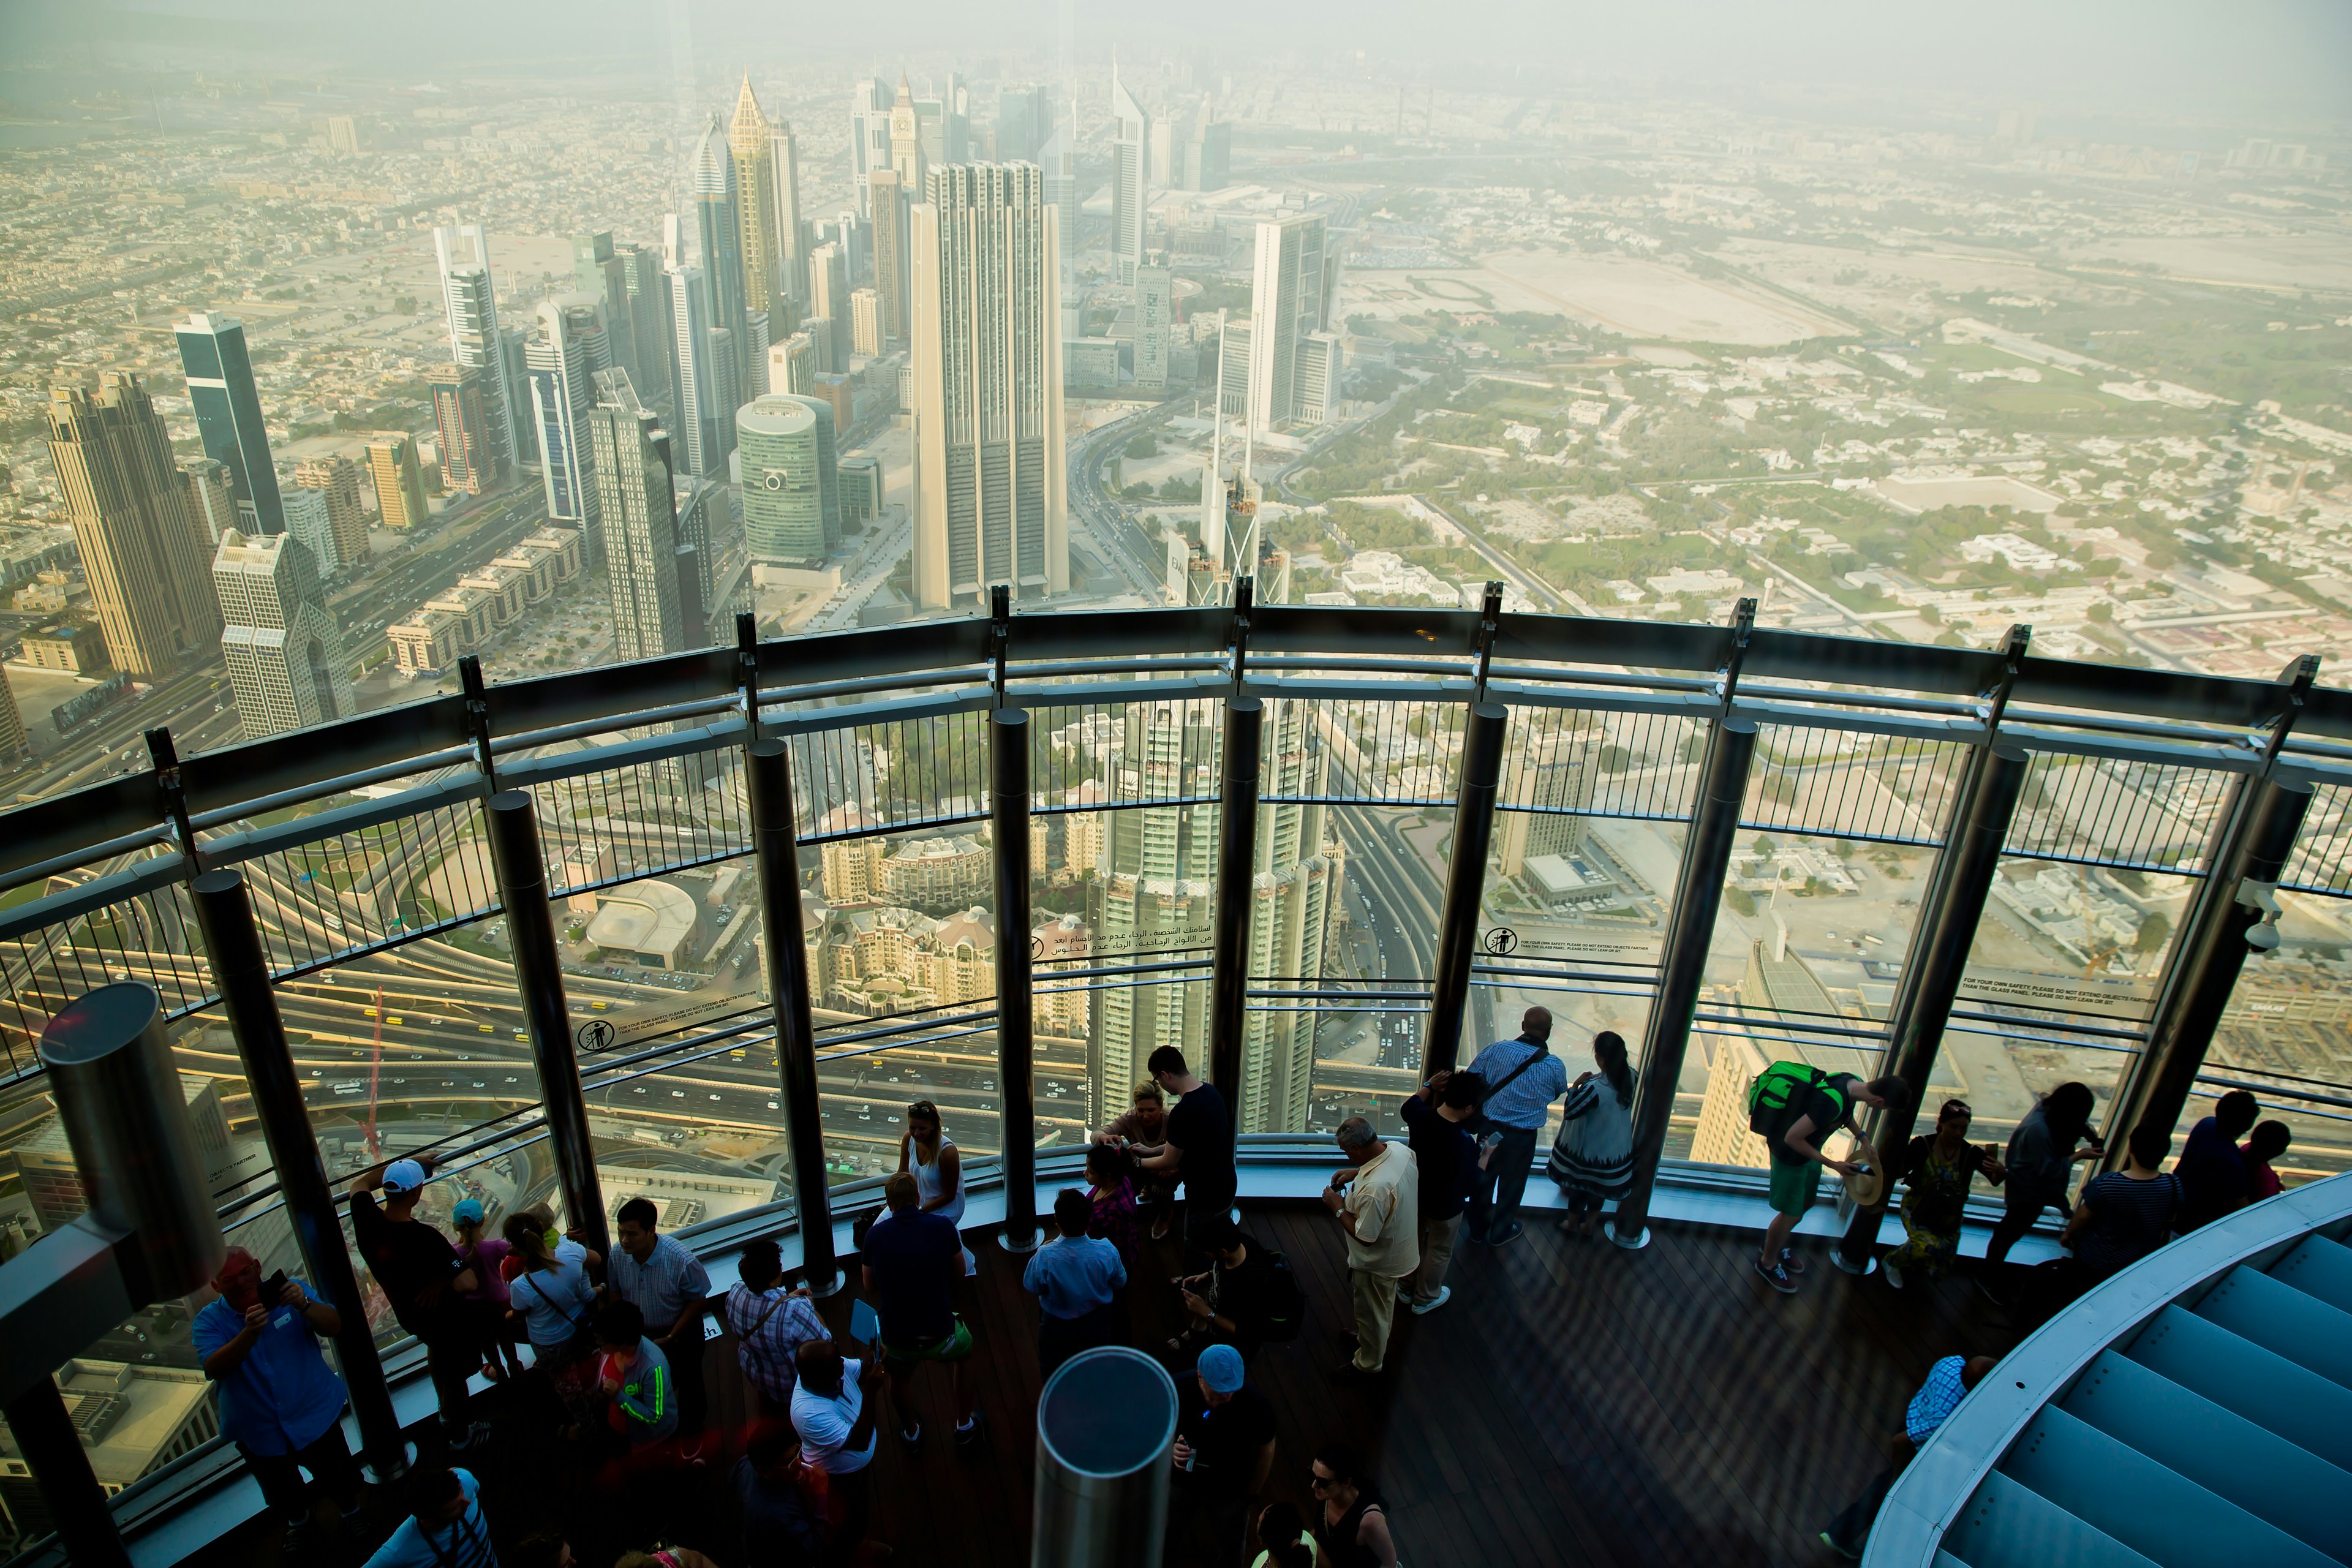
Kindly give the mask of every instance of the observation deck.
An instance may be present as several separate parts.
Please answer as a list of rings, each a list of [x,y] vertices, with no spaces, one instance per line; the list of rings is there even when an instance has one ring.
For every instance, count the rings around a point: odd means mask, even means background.
[[[1287,1471],[1338,1423],[1377,1441],[1411,1562],[1590,1559],[1802,1562],[1930,1360],[1997,1344],[1958,1282],[1901,1298],[1847,1276],[1900,1221],[1825,1199],[1806,1222],[1818,1264],[1797,1301],[1759,1298],[1744,1263],[1765,1174],[1743,1110],[1748,1078],[1775,1058],[1894,1071],[1976,1109],[1975,1138],[1997,1142],[2058,1081],[2088,1084],[2103,1127],[2187,1126],[2237,1087],[2293,1128],[2290,1184],[2352,1168],[2345,1058],[2352,698],[2301,661],[2266,683],[2036,658],[2022,629],[1989,651],[1761,630],[1501,613],[1250,605],[971,617],[679,655],[466,689],[316,729],[183,759],[159,732],[152,767],[0,816],[0,1221],[30,1247],[74,1219],[78,1176],[34,1046],[49,1016],[96,984],[131,977],[157,989],[224,1229],[271,1266],[316,1274],[312,1203],[272,1151],[312,1149],[333,1184],[386,1154],[427,1151],[495,1215],[546,1201],[599,1229],[622,1197],[645,1194],[704,1253],[761,1233],[829,1273],[840,1219],[896,1162],[897,1114],[911,1098],[938,1103],[996,1224],[1026,1237],[1085,1132],[1123,1111],[1152,1047],[1178,1045],[1241,1107],[1244,1208],[1304,1196],[1344,1116],[1391,1131],[1415,1083],[1547,1005],[1573,1072],[1602,1028],[1633,1047],[1637,1178],[1605,1241],[1571,1248],[1542,1225],[1512,1249],[1465,1258],[1455,1304],[1402,1329],[1404,1361],[1386,1403],[1328,1387],[1321,1346],[1269,1353]],[[198,1396],[162,1439],[100,1436],[89,1463],[142,1563],[234,1532],[249,1487]],[[1002,1438],[971,1506],[1009,1553],[1024,1510],[1027,1384],[1011,1362],[989,1396]],[[152,1303],[84,1352],[137,1382],[193,1368],[185,1320],[202,1294]],[[648,880],[667,922],[658,963],[588,941],[600,904]],[[404,1420],[423,1408],[415,1352],[373,1297],[371,1377]],[[1340,1321],[1336,1239],[1313,1215],[1266,1221],[1310,1266],[1318,1331]],[[985,1336],[1025,1356],[1030,1320],[990,1248]],[[10,1502],[20,1545],[39,1550],[40,1514]],[[1915,1131],[1909,1116],[1865,1130],[1888,1148]]]

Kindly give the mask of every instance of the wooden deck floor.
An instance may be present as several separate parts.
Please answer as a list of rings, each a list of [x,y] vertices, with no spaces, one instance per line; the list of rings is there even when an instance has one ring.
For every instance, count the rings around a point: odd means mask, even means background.
[[[1310,1295],[1312,1323],[1297,1343],[1268,1347],[1252,1371],[1278,1410],[1278,1455],[1267,1494],[1302,1503],[1310,1452],[1324,1441],[1348,1439],[1375,1456],[1403,1561],[1415,1568],[1502,1564],[1812,1564],[1829,1560],[1813,1533],[1869,1479],[1927,1366],[1942,1354],[2004,1352],[2011,1331],[1962,1277],[1902,1292],[1835,1271],[1817,1241],[1799,1296],[1781,1298],[1750,1271],[1754,1234],[1664,1226],[1640,1254],[1565,1237],[1539,1213],[1520,1240],[1498,1251],[1465,1247],[1456,1255],[1450,1305],[1423,1319],[1402,1313],[1386,1374],[1368,1388],[1339,1381],[1333,1331],[1348,1322],[1342,1236],[1318,1207],[1253,1208],[1248,1228],[1287,1254]],[[973,1451],[940,1440],[949,1395],[944,1373],[927,1369],[913,1391],[930,1436],[913,1456],[885,1433],[877,1464],[877,1517],[900,1563],[1026,1564],[1035,1397],[1034,1305],[1020,1289],[1018,1260],[975,1235],[981,1271],[966,1310],[982,1345],[975,1367],[992,1439]],[[663,1540],[700,1548],[730,1568],[740,1560],[722,1462],[690,1484],[656,1521],[625,1508],[547,1443],[501,1440],[479,1468],[497,1533],[507,1541],[551,1522],[567,1529],[583,1568],[603,1568],[658,1524]],[[1173,1326],[1170,1293],[1152,1285],[1178,1265],[1172,1241],[1134,1294],[1139,1343],[1154,1344]],[[709,1343],[713,1426],[743,1418],[730,1340]],[[274,1563],[274,1531],[253,1528],[205,1553],[205,1563]],[[828,1321],[847,1323],[846,1292],[824,1305]]]

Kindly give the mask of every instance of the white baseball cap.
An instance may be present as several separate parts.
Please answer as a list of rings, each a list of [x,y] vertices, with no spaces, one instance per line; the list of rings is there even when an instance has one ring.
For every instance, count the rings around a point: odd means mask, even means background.
[[[381,1183],[386,1192],[403,1194],[418,1191],[429,1180],[423,1165],[414,1159],[403,1158],[393,1162],[386,1168]]]

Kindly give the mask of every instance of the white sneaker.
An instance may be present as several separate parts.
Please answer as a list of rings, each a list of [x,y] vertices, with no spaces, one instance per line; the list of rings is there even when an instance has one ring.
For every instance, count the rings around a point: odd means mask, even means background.
[[[1882,1270],[1890,1287],[1897,1290],[1904,1289],[1904,1278],[1902,1268],[1891,1260],[1882,1260]]]
[[[1451,1287],[1442,1286],[1436,1295],[1424,1300],[1415,1300],[1411,1304],[1411,1310],[1416,1315],[1424,1315],[1445,1305],[1451,1297]]]

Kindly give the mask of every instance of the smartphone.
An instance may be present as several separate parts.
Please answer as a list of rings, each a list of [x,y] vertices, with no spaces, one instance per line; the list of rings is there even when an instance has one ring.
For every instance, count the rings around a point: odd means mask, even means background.
[[[276,1307],[289,1280],[287,1273],[282,1268],[275,1271],[262,1281],[259,1289],[261,1301],[269,1306]]]

